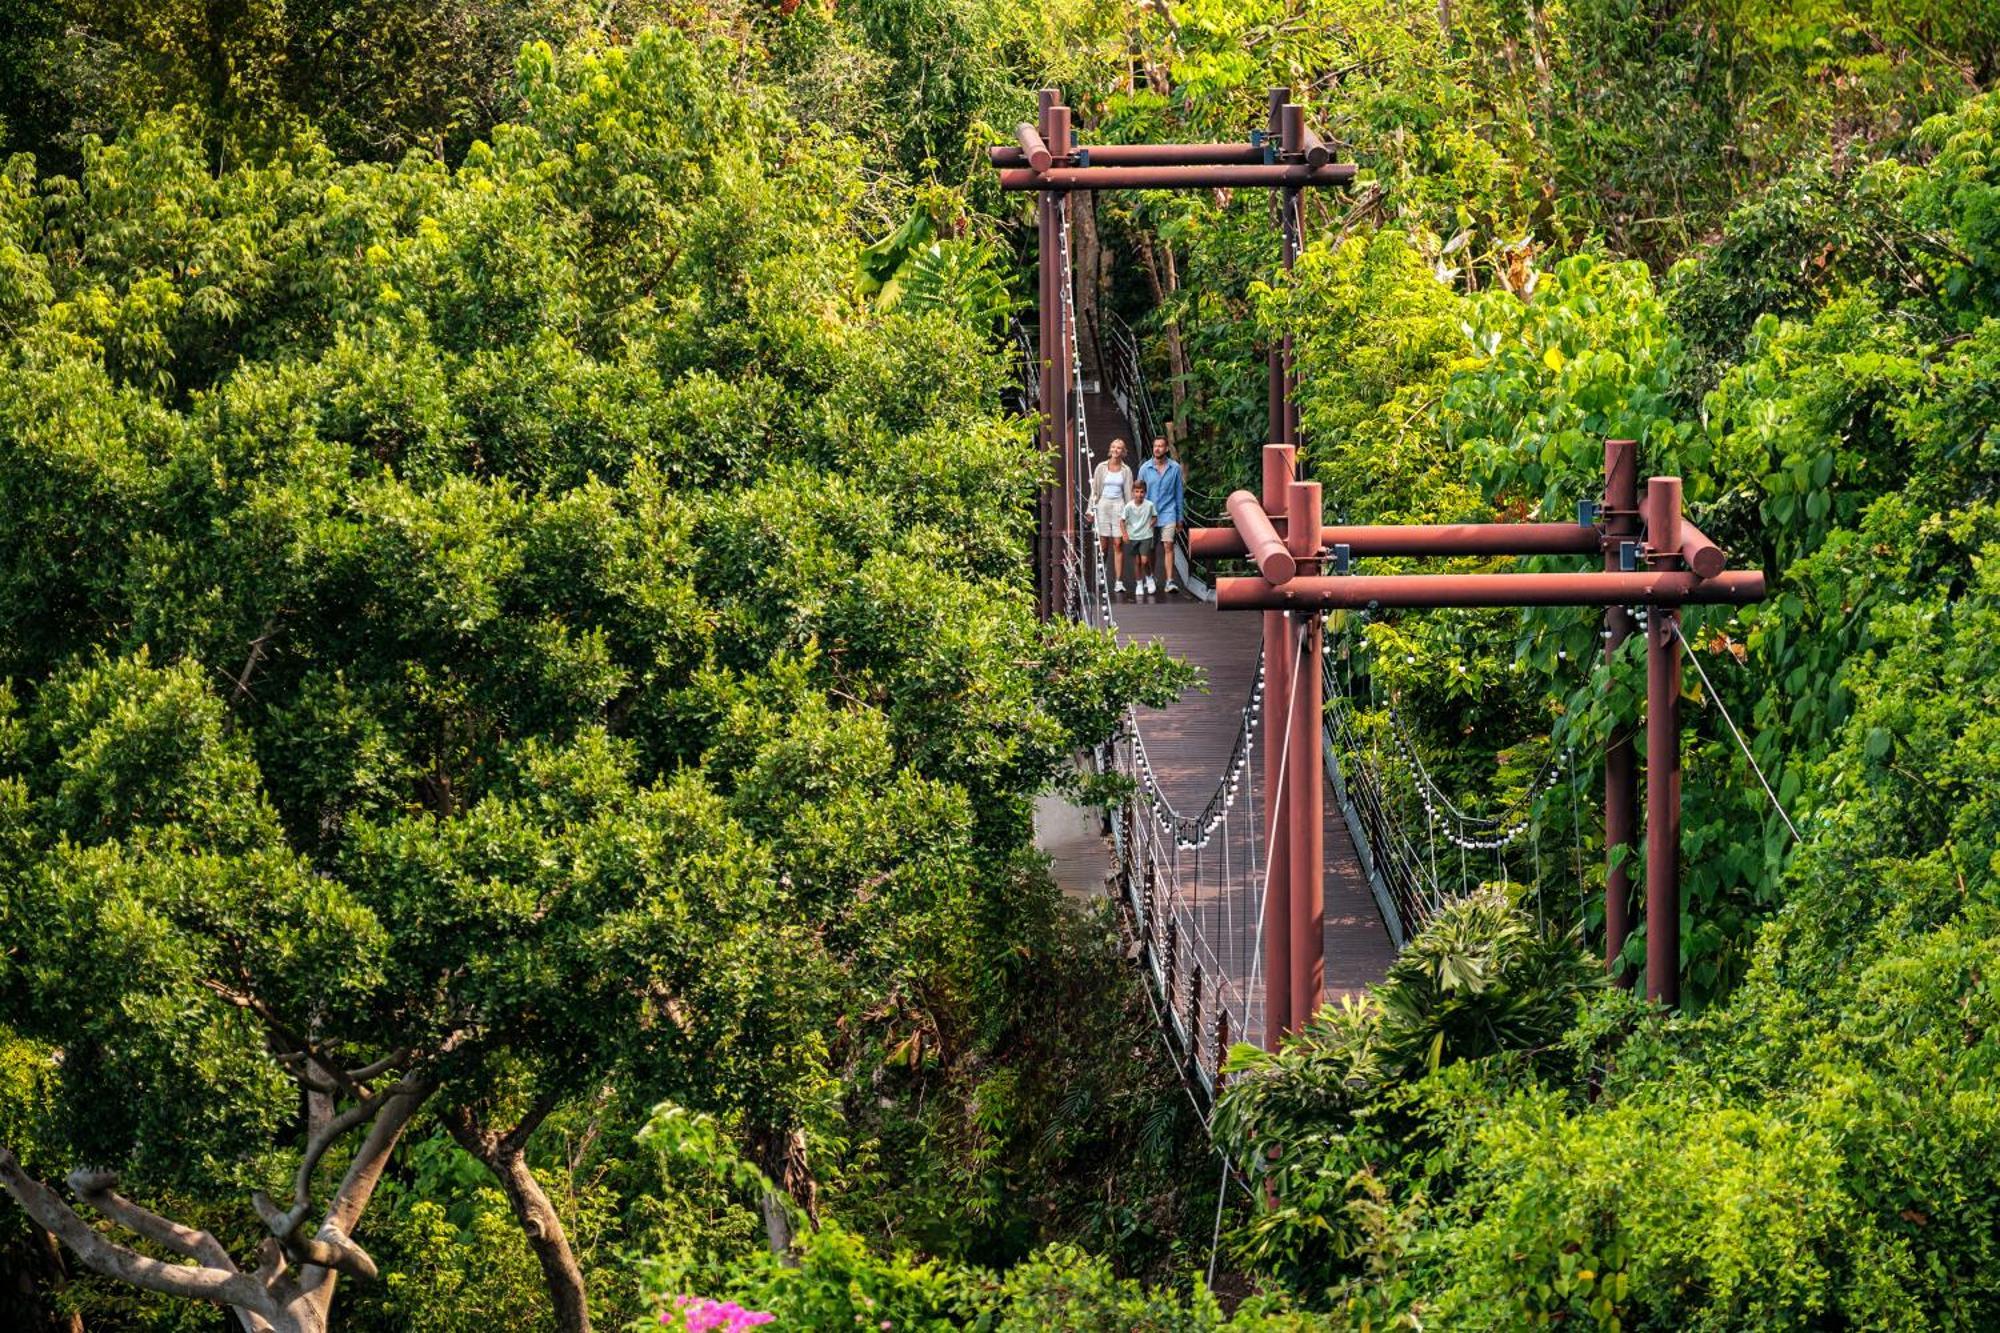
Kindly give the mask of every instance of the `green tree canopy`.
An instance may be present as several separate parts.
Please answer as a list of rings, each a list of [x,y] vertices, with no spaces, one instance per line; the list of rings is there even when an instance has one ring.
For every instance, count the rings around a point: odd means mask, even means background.
[[[373,1275],[356,1227],[402,1127],[427,1116],[494,1173],[535,1250],[563,1327],[588,1326],[583,1274],[525,1146],[550,1113],[608,1081],[737,1116],[755,1138],[838,1127],[826,1091],[833,1034],[894,993],[942,1014],[971,1004],[1026,878],[1030,799],[1116,724],[1128,679],[1178,687],[1156,658],[1035,617],[1018,575],[1038,473],[1019,424],[1000,415],[987,333],[943,309],[881,313],[857,291],[861,181],[854,146],[791,120],[741,47],[662,31],[608,52],[523,55],[524,114],[448,168],[431,158],[342,166],[309,135],[265,160],[217,172],[179,121],[152,118],[113,144],[87,143],[78,181],[5,178],[7,385],[0,392],[0,494],[15,517],[0,540],[4,670],[4,1023],[47,1054],[48,1103],[25,1163],[3,1159],[8,1190],[94,1268],[157,1291],[222,1300],[250,1327],[322,1328],[337,1274]],[[171,1224],[117,1192],[115,1167],[137,1189],[256,1201],[269,1239],[253,1269],[208,1231]],[[189,1264],[161,1262],[90,1227],[42,1179],[77,1162],[74,1197]]]

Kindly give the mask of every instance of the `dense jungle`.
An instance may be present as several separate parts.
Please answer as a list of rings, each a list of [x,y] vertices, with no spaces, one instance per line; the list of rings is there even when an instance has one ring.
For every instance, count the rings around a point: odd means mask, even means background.
[[[0,1327],[31,1333],[551,1329],[1976,1330],[2000,1327],[2000,100],[2000,5],[1848,0],[1129,0],[5,0],[0,73]],[[1637,439],[1646,472],[1681,476],[1691,517],[1772,587],[1758,606],[1688,610],[1681,1006],[1667,1011],[1605,980],[1600,755],[1645,693],[1640,644],[1605,664],[1595,617],[1558,608],[1330,616],[1360,735],[1420,752],[1425,776],[1391,793],[1418,815],[1430,781],[1473,814],[1524,811],[1530,834],[1454,873],[1455,897],[1362,1000],[1330,1004],[1275,1053],[1240,1044],[1212,1107],[1187,1095],[1113,904],[1063,895],[1033,841],[1037,797],[1114,805],[1130,793],[1074,762],[1195,677],[1169,656],[1036,611],[1030,549],[1048,464],[1022,406],[1014,330],[1036,300],[1034,204],[1000,189],[986,155],[1058,87],[1091,143],[1242,140],[1287,85],[1356,182],[1307,197],[1303,255],[1283,271],[1266,199],[1220,189],[1103,196],[1076,208],[1079,318],[1127,323],[1202,523],[1257,472],[1269,345],[1295,346],[1304,458],[1343,523],[1561,518],[1599,491],[1605,437]]]

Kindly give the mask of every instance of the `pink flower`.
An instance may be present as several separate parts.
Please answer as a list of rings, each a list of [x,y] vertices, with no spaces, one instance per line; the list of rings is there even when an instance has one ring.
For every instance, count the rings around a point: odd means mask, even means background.
[[[661,1314],[660,1321],[663,1326],[681,1333],[743,1333],[748,1329],[775,1321],[776,1316],[769,1312],[749,1310],[734,1301],[721,1301],[690,1295],[683,1295],[673,1298],[671,1312]]]

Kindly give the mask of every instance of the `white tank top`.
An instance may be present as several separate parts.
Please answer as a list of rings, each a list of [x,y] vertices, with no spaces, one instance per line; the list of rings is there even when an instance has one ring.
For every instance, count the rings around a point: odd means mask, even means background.
[[[1127,488],[1131,475],[1130,469],[1122,467],[1114,471],[1107,463],[1100,466],[1101,472],[1100,499],[1124,501],[1127,495]]]

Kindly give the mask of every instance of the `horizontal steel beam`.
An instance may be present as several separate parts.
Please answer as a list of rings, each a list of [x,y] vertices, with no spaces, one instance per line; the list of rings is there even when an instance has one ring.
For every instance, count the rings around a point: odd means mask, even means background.
[[[1044,173],[1026,169],[1005,169],[1000,172],[1001,189],[1009,191],[1067,191],[1113,189],[1263,188],[1341,187],[1350,184],[1357,170],[1353,164],[1331,164],[1319,168],[1282,164],[1272,165],[1054,167]]]
[[[1304,162],[1308,165],[1317,168],[1328,164],[1331,160],[1331,153],[1318,134],[1308,127],[1302,129],[1301,140],[1301,150]]]
[[[1329,525],[1322,529],[1322,547],[1328,549],[1344,544],[1354,558],[1404,556],[1492,556],[1562,554],[1598,554],[1602,549],[1602,532],[1595,526],[1558,523],[1473,523],[1430,525]],[[1243,539],[1233,527],[1215,526],[1189,529],[1189,550],[1195,558],[1227,558],[1246,554]]]
[[[1726,563],[1725,552],[1691,523],[1683,517],[1680,521],[1680,553],[1690,569],[1703,578],[1711,578],[1722,572]]]
[[[1727,572],[1705,580],[1686,570],[1634,573],[1399,575],[1373,576],[1299,576],[1280,586],[1256,577],[1223,578],[1216,582],[1216,606],[1223,610],[1427,608],[1565,605],[1588,606],[1616,605],[1749,604],[1766,596],[1766,579],[1761,571]]]
[[[1035,125],[1022,121],[1016,127],[1016,134],[1019,145],[1016,155],[1024,165],[1035,171],[1046,171],[1052,164],[1053,156]]]
[[[1263,577],[1260,582],[1283,584],[1292,578],[1296,570],[1296,563],[1284,540],[1280,537],[1257,497],[1246,490],[1237,490],[1227,498],[1226,505],[1236,532],[1240,532]]]
[[[1244,144],[1108,144],[1088,146],[1087,150],[1092,167],[1234,165],[1264,165],[1264,149]],[[1034,166],[1018,145],[993,145],[988,148],[989,164],[995,168],[1012,169]]]

